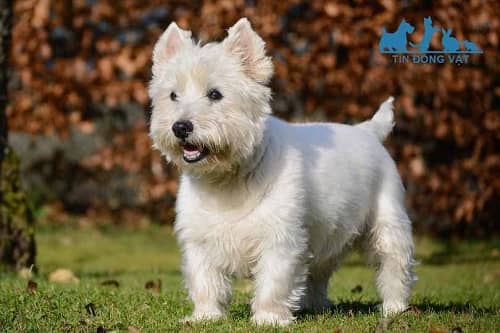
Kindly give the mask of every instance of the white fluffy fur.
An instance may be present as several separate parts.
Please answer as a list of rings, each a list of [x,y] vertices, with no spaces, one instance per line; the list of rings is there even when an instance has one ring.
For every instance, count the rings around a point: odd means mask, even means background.
[[[403,203],[404,190],[394,162],[381,143],[393,128],[392,97],[386,101],[372,119],[355,126],[331,123],[289,124],[270,116],[270,89],[265,86],[272,74],[272,63],[265,55],[263,40],[253,31],[247,19],[243,19],[230,29],[228,37],[221,43],[195,45],[190,38],[190,32],[181,30],[173,22],[157,43],[154,53],[153,78],[149,89],[153,104],[151,136],[157,149],[182,170],[178,196],[175,229],[183,254],[183,271],[190,298],[194,303],[194,311],[189,320],[215,319],[224,316],[230,298],[232,276],[252,277],[256,294],[252,301],[253,321],[259,324],[288,324],[294,319],[293,312],[300,309],[320,311],[330,306],[327,296],[328,280],[341,261],[342,255],[355,238],[365,234],[369,252],[378,262],[377,285],[382,298],[384,316],[406,310],[413,282],[413,247],[411,225]],[[173,123],[182,119],[191,121],[195,128],[188,138],[189,143],[209,148],[210,154],[197,163],[186,163],[182,158],[183,150],[171,129]],[[205,96],[210,88],[218,88],[224,97],[219,101],[211,101]],[[179,98],[173,102],[168,96],[174,90]]]

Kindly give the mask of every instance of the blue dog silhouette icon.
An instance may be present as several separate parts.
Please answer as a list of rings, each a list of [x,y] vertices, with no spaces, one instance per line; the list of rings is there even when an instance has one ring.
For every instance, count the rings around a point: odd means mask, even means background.
[[[441,41],[443,48],[444,52],[455,52],[459,50],[460,48],[460,43],[456,38],[451,36],[451,34],[453,30],[452,28],[448,29],[442,29],[443,36],[442,37]]]
[[[415,44],[410,41],[409,43],[411,47],[418,48],[421,52],[425,53],[429,48],[432,37],[435,32],[439,31],[439,27],[435,26],[432,26],[432,19],[430,16],[424,18],[424,34],[421,40],[418,44]]]
[[[407,53],[407,34],[410,34],[414,32],[414,27],[410,24],[403,18],[396,31],[392,33],[387,32],[385,27],[382,28],[382,34],[381,38],[379,42],[379,48],[381,53],[387,53],[396,52]]]

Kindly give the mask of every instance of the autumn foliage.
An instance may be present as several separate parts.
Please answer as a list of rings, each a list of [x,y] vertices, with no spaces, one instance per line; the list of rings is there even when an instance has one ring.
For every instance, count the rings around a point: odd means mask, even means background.
[[[408,203],[417,229],[444,234],[485,236],[497,231],[495,224],[499,219],[500,165],[499,147],[500,131],[500,60],[499,49],[500,3],[495,1],[429,1],[416,3],[395,1],[193,1],[15,0],[9,118],[11,140],[22,155],[27,184],[39,203],[90,216],[110,214],[120,221],[137,221],[144,214],[166,223],[172,222],[176,188],[176,170],[164,163],[158,153],[152,151],[147,132],[149,105],[147,86],[150,75],[150,58],[153,45],[160,34],[172,20],[203,40],[223,39],[226,29],[242,16],[247,16],[266,42],[269,54],[273,56],[275,77],[272,83],[275,115],[294,121],[307,120],[357,122],[370,117],[381,102],[390,95],[395,95],[397,127],[387,145],[397,162],[408,192]],[[472,55],[468,64],[393,64],[390,56],[379,54],[378,43],[383,26],[393,32],[403,17],[417,28],[409,40],[418,43],[423,33],[423,17],[431,15],[435,25],[453,28],[454,37],[473,41],[485,51],[484,55]],[[440,48],[440,35],[431,41],[431,50]]]

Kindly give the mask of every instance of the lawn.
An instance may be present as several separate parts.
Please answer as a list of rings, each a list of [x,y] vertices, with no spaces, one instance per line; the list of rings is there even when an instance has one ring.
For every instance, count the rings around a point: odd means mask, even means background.
[[[192,325],[180,323],[180,319],[189,314],[192,304],[187,300],[179,268],[179,252],[170,228],[150,227],[143,229],[44,227],[37,231],[39,274],[32,279],[38,284],[36,290],[28,292],[26,280],[10,273],[0,273],[0,331],[5,332],[243,332],[372,332],[380,326],[379,302],[373,281],[374,271],[365,265],[357,253],[352,254],[332,279],[329,294],[338,306],[331,313],[316,315],[303,315],[292,325],[283,329],[272,327],[259,328],[249,323],[250,313],[251,284],[247,281],[237,281],[228,319],[216,322]],[[500,242],[478,242],[446,243],[420,238],[417,242],[418,259],[422,263],[416,268],[419,278],[412,300],[411,310],[395,318],[387,326],[387,332],[468,332],[500,332]],[[57,283],[48,281],[48,274],[58,268],[69,268],[79,277],[79,283]],[[148,280],[155,288],[145,289]],[[161,279],[161,290],[156,286]]]

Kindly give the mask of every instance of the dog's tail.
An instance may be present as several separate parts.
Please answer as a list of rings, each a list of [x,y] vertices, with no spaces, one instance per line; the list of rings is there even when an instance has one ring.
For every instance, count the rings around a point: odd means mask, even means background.
[[[384,141],[392,130],[395,124],[394,118],[393,107],[393,103],[394,99],[391,95],[386,101],[382,103],[377,111],[373,117],[369,120],[356,125],[357,126],[373,134],[382,142]]]

